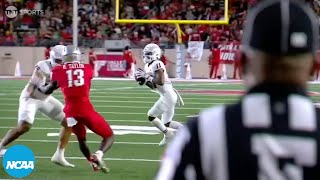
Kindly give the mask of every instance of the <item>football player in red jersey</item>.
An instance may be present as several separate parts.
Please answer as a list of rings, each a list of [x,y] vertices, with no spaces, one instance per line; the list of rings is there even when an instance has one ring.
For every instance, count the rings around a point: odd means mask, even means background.
[[[109,169],[105,165],[102,159],[103,155],[112,145],[114,141],[113,132],[110,126],[100,114],[96,112],[90,101],[89,92],[90,94],[91,80],[93,77],[93,72],[92,67],[88,64],[83,64],[80,62],[81,58],[81,53],[79,49],[71,45],[65,48],[65,54],[63,58],[63,64],[52,69],[52,73],[51,78],[54,89],[60,87],[65,99],[65,105],[64,110],[68,126],[73,128],[71,129],[77,137],[81,151],[90,163],[95,171],[100,170],[103,172],[109,172]],[[98,151],[97,150],[92,156],[86,142],[86,127],[103,138]]]

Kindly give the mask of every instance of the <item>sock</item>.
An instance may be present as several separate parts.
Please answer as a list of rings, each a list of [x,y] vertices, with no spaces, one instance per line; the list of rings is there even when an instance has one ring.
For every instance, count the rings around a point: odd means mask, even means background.
[[[95,152],[95,155],[98,157],[96,158],[102,159],[103,153],[101,150],[99,150]]]
[[[57,149],[56,153],[57,151],[59,155],[63,157],[64,157],[64,155],[65,149],[63,149],[57,148]]]
[[[168,130],[167,129],[166,127],[159,118],[156,118],[152,121],[150,122],[155,126],[162,132],[165,134],[166,134]]]
[[[183,125],[179,122],[175,121],[171,121],[169,125],[169,127],[177,130],[183,127]]]

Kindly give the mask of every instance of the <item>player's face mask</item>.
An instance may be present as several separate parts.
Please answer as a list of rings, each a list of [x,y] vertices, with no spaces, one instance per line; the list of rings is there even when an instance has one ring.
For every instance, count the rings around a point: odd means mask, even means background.
[[[74,54],[66,55],[62,58],[64,59],[63,62],[80,62],[81,60],[81,56],[82,55],[78,54],[72,53]]]
[[[152,60],[152,52],[148,51],[144,51],[143,54],[143,59],[144,63],[150,63]]]
[[[74,62],[80,62],[81,60],[81,53],[79,49],[78,48],[74,48],[71,44],[70,46],[67,46],[64,53],[65,55],[63,57],[63,63]]]
[[[64,47],[63,45],[58,45],[54,47],[53,48],[50,52],[50,58],[52,66],[56,66],[57,65],[62,64],[63,60],[62,55]]]
[[[63,63],[62,59],[54,59],[55,64],[61,65]]]

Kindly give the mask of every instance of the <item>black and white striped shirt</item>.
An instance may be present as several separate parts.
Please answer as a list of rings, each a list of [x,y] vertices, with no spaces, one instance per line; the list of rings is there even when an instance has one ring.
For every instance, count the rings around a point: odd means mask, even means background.
[[[156,178],[158,180],[180,179],[235,180],[320,180],[320,110],[316,108],[304,90],[290,85],[262,84],[251,89],[238,103],[231,105],[215,107],[201,112],[198,118],[190,119],[185,128],[179,132],[173,141],[166,150],[162,164]]]

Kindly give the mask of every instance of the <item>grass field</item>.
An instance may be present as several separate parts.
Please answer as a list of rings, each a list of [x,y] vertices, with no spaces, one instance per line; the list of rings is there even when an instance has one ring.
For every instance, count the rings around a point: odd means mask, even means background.
[[[36,166],[34,172],[26,179],[74,180],[93,180],[97,179],[124,180],[149,180],[153,178],[157,171],[164,148],[160,148],[158,144],[162,139],[162,135],[156,131],[148,121],[146,114],[148,110],[157,99],[159,95],[153,92],[149,91],[147,87],[141,87],[132,81],[94,81],[92,88],[91,98],[96,110],[102,114],[112,126],[116,134],[116,141],[111,150],[105,155],[106,161],[111,169],[110,174],[94,173],[86,160],[84,160],[76,142],[76,138],[73,135],[66,151],[66,155],[69,161],[75,164],[76,168],[64,168],[51,163],[50,159],[56,149],[58,137],[56,135],[59,131],[59,124],[38,113],[34,125],[33,129],[13,144],[22,144],[27,146],[32,149],[36,156]],[[176,108],[176,113],[174,119],[183,122],[191,115],[195,115],[202,109],[225,103],[231,103],[236,101],[239,96],[238,91],[243,90],[243,85],[233,83],[229,84],[225,83],[176,82],[174,85],[180,92],[185,102],[185,106]],[[0,140],[10,128],[16,124],[17,118],[18,101],[20,93],[27,81],[25,80],[0,80]],[[98,147],[100,139],[97,135],[88,134],[88,139],[90,147],[93,151]],[[0,178],[10,178],[1,166],[0,169]],[[311,85],[310,90],[316,92],[320,91],[319,85]],[[53,95],[63,102],[61,92],[57,92]],[[313,100],[320,101],[320,96],[313,96]],[[52,136],[47,136],[49,132]]]

